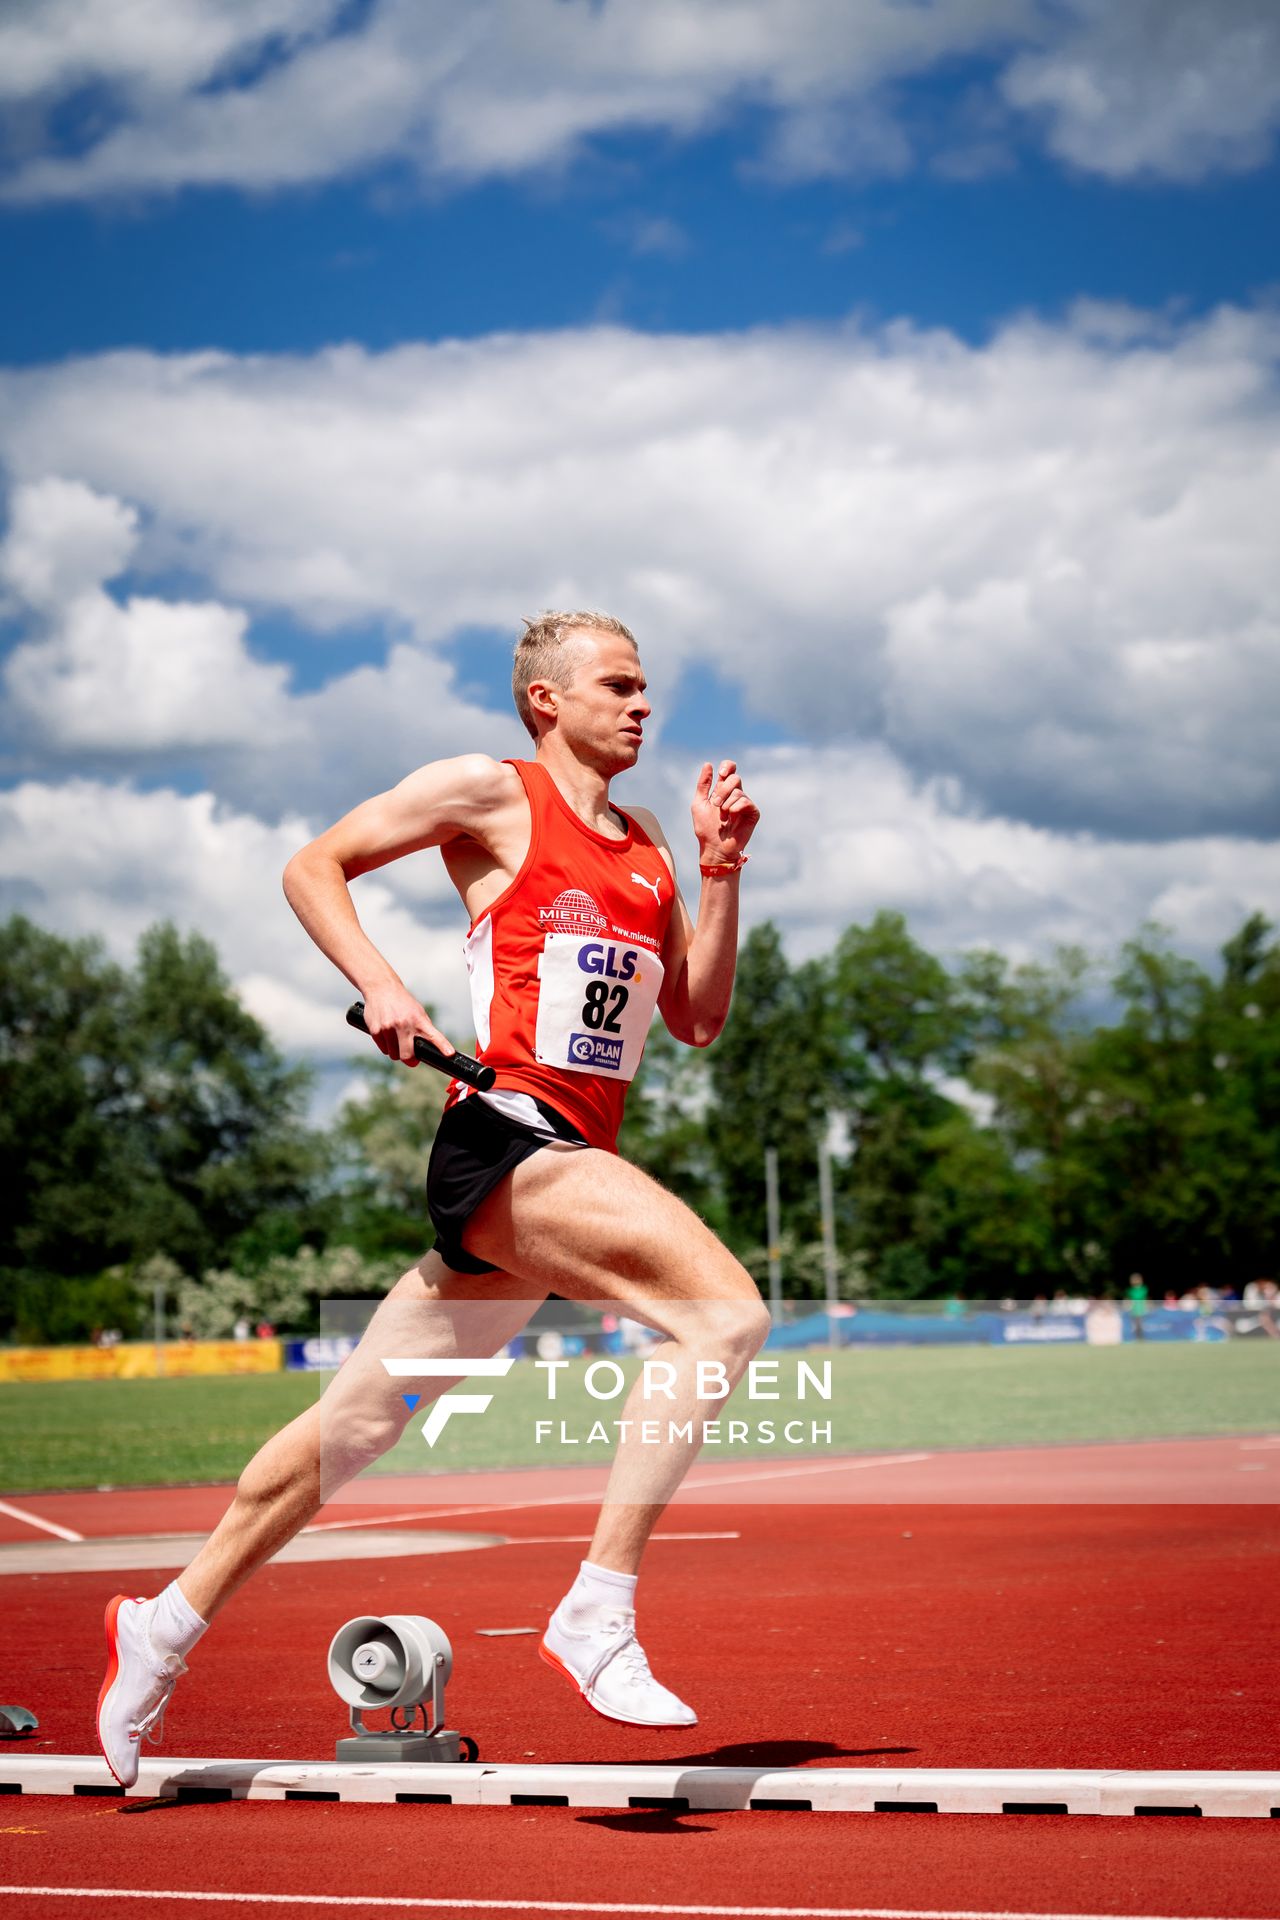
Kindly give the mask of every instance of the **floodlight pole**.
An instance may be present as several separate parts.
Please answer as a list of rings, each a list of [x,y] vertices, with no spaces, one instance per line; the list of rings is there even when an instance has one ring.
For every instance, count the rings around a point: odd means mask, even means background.
[[[166,1298],[166,1290],[163,1282],[156,1281],[153,1288],[154,1321],[153,1325],[156,1361],[156,1373],[159,1378],[165,1373],[165,1328],[164,1321]]]
[[[825,1279],[829,1337],[829,1344],[835,1346],[837,1342],[834,1309],[838,1302],[838,1276],[835,1237],[833,1188],[830,1153],[824,1141],[819,1147],[819,1168],[823,1261]]]
[[[768,1280],[771,1317],[775,1325],[780,1322],[782,1310],[781,1291],[780,1220],[778,1181],[778,1155],[775,1146],[765,1148]]]

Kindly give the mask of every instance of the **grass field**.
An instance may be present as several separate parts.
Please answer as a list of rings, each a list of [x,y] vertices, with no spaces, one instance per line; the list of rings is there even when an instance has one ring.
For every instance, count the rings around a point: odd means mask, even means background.
[[[834,1357],[831,1401],[795,1401],[791,1356],[783,1362],[784,1399],[775,1404],[747,1402],[741,1388],[723,1417],[830,1420],[832,1451],[911,1450],[1260,1432],[1280,1428],[1280,1351],[1271,1341],[1231,1344],[1045,1348],[905,1348],[845,1352]],[[107,1485],[150,1485],[233,1480],[260,1443],[320,1396],[329,1375],[281,1374],[162,1380],[10,1384],[0,1387],[0,1486],[11,1492]],[[547,1405],[545,1375],[522,1363],[493,1387],[493,1404],[482,1418],[454,1418],[434,1450],[427,1451],[415,1418],[401,1444],[380,1464],[387,1472],[461,1470],[504,1465],[604,1462],[612,1445],[582,1443],[594,1420],[620,1417],[623,1402],[594,1403],[582,1390],[583,1363],[573,1363],[554,1406]],[[768,1456],[793,1458],[829,1450],[826,1445],[769,1446]],[[551,1416],[558,1423],[548,1444],[533,1445],[533,1422]],[[759,1448],[726,1445],[708,1449],[703,1458],[741,1457]],[[557,1442],[560,1419],[581,1442],[567,1448]]]

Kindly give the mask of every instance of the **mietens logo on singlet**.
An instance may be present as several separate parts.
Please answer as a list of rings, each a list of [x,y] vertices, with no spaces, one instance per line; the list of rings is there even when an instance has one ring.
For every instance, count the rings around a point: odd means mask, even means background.
[[[559,894],[550,907],[539,908],[539,924],[560,933],[593,935],[604,931],[609,923],[592,896],[578,889],[566,889]]]

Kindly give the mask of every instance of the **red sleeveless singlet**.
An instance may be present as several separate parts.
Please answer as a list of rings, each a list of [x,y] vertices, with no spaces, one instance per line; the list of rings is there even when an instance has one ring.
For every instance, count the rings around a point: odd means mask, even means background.
[[[534,1095],[567,1118],[592,1145],[614,1152],[627,1089],[638,1068],[663,977],[660,951],[673,907],[674,881],[661,853],[640,827],[624,813],[626,835],[616,839],[598,833],[579,820],[540,763],[511,761],[524,785],[531,812],[531,839],[525,861],[506,891],[472,924],[465,945],[479,1058],[496,1070],[496,1087]],[[464,1095],[457,1081],[450,1085],[448,1104]]]

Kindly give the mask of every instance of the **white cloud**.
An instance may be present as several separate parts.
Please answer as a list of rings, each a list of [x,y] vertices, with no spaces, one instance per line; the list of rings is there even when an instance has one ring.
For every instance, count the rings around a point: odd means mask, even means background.
[[[121,501],[74,482],[51,478],[15,490],[10,533],[0,550],[0,580],[39,614],[39,635],[14,648],[4,667],[5,688],[23,733],[56,749],[98,749],[120,754],[234,743],[264,747],[286,723],[286,668],[253,660],[245,645],[246,615],[215,603],[185,604],[135,596],[120,605],[101,585],[123,571],[137,541],[137,514]]]
[[[55,748],[95,749],[124,754],[235,743],[265,748],[272,743],[275,715],[283,709],[287,668],[254,661],[245,647],[246,616],[211,602],[191,605],[134,597],[121,606],[100,592],[72,602],[53,636],[18,647],[5,666],[5,687],[30,738],[42,736]]]
[[[1085,309],[1062,331],[1024,322],[979,351],[941,335],[765,332],[719,340],[659,342],[615,332],[283,361],[125,356],[0,378],[0,456],[17,479],[0,572],[33,623],[7,664],[25,751],[48,769],[0,796],[0,892],[66,933],[102,931],[121,955],[162,915],[212,935],[242,993],[285,1046],[342,1059],[347,986],[299,930],[278,889],[287,856],[336,814],[424,760],[462,749],[527,753],[515,722],[460,694],[437,648],[460,628],[546,604],[606,603],[636,618],[658,700],[686,665],[709,664],[806,743],[740,755],[765,815],[748,874],[747,919],[776,918],[797,954],[823,950],[846,922],[897,906],[936,949],[992,943],[1020,956],[1068,939],[1105,948],[1150,914],[1206,952],[1250,911],[1280,905],[1280,850],[1257,831],[1228,836],[1214,822],[1263,819],[1276,803],[1270,735],[1279,609],[1271,539],[1277,501],[1273,318],[1229,312],[1183,330],[1127,311]],[[459,948],[463,917],[439,860],[423,854],[359,882],[356,903],[375,943],[464,1042],[470,1028]],[[246,646],[250,611],[300,608],[322,622],[373,618],[392,634],[383,659],[299,692]],[[69,756],[176,757],[195,748],[217,791],[187,794],[59,775]],[[691,763],[658,745],[619,799],[658,805],[688,883]],[[181,562],[210,582],[210,599],[182,604],[110,587]],[[1108,814],[1111,837],[1079,830],[1083,815]]]
[[[37,116],[88,82],[107,90],[94,136],[70,153],[30,132],[4,191],[13,199],[36,201],[220,184],[261,191],[335,178],[396,161],[435,181],[463,181],[565,165],[595,136],[639,130],[696,136],[745,106],[764,110],[766,164],[789,175],[904,171],[922,143],[953,171],[976,164],[968,123],[1000,102],[1046,123],[1050,149],[1079,165],[1114,175],[1154,173],[1187,178],[1264,159],[1280,105],[1275,14],[1268,0],[996,0],[904,5],[892,0],[672,0],[556,0],[385,0],[346,20],[336,0],[135,0],[51,0],[0,18],[0,88]],[[957,58],[986,63],[987,83],[971,85],[951,129],[932,92],[927,115],[911,115],[908,83]],[[980,143],[982,169],[1001,162],[1001,132]]]
[[[476,723],[496,732],[490,715],[453,693],[437,658],[407,643],[392,644],[379,667],[359,667],[306,694],[289,695],[290,668],[254,657],[247,643],[249,614],[214,600],[184,603],[133,594],[121,601],[105,589],[135,555],[139,515],[113,496],[98,494],[82,483],[51,478],[14,489],[9,536],[0,545],[0,586],[9,585],[11,604],[33,610],[35,633],[12,649],[2,669],[12,720],[27,760],[90,754],[126,761],[205,748],[223,791],[271,811],[323,803],[344,790],[354,799],[387,786],[414,764],[449,753]],[[518,750],[523,736],[513,715],[503,750]]]
[[[285,51],[309,33],[323,30],[339,10],[341,0],[208,0],[74,0],[42,0],[39,6],[7,9],[0,23],[0,98],[54,97],[91,81],[114,85],[141,96],[155,98],[209,84],[231,65],[249,59],[273,43]]]
[[[1048,830],[1002,816],[980,817],[966,810],[946,781],[916,782],[883,747],[858,750],[785,748],[751,755],[750,788],[763,810],[758,856],[749,870],[749,911],[786,927],[796,951],[823,952],[846,922],[868,920],[882,907],[902,911],[924,943],[950,955],[972,946],[995,946],[1020,959],[1044,954],[1057,943],[1074,941],[1096,951],[1112,949],[1146,918],[1166,923],[1186,945],[1207,954],[1254,910],[1274,915],[1280,906],[1280,844],[1212,836],[1153,844]]]
[[[918,938],[947,955],[973,945],[999,946],[1016,957],[1044,954],[1059,940],[1111,949],[1148,915],[1163,920],[1189,946],[1206,954],[1254,908],[1274,912],[1280,893],[1280,846],[1209,838],[1158,847],[1060,834],[1005,819],[969,817],[940,783],[918,785],[885,749],[811,751],[773,747],[746,756],[748,784],[764,812],[742,894],[747,926],[770,916],[783,928],[796,958],[826,950],[845,925],[887,907],[905,911]],[[337,1062],[360,1047],[341,1020],[354,992],[300,928],[280,892],[281,869],[317,824],[291,815],[273,827],[213,799],[77,779],[59,786],[30,781],[0,796],[0,895],[66,936],[101,933],[116,956],[127,960],[144,928],[165,916],[213,938],[233,983],[282,1047]],[[466,920],[437,855],[428,851],[356,881],[352,897],[369,936],[420,998],[434,1005],[444,1032],[464,1046],[472,1034],[462,947]],[[618,787],[618,800],[658,798],[687,890],[697,896],[687,804],[696,769],[669,755],[635,776],[635,795]]]
[[[1192,181],[1214,171],[1241,171],[1266,162],[1280,118],[1280,11],[1268,0],[1073,0],[1072,15],[1062,36],[1041,49],[1019,52],[1006,69],[1001,86],[1010,104],[1045,120],[1050,151],[1080,168],[1116,179],[1140,176]]]
[[[258,810],[345,803],[492,723],[444,671],[437,650],[468,626],[518,631],[518,616],[548,605],[604,605],[640,631],[650,678],[661,697],[687,666],[708,665],[798,739],[883,738],[918,777],[957,776],[971,805],[1035,822],[1155,838],[1275,828],[1280,776],[1269,735],[1280,627],[1273,530],[1280,517],[1276,315],[1228,310],[1186,326],[1116,308],[1082,307],[1064,326],[1015,321],[984,348],[900,324],[881,332],[776,330],[710,338],[651,338],[608,329],[272,360],[125,354],[0,377],[0,458],[23,489],[74,476],[77,507],[110,546],[126,500],[139,510],[134,577],[180,565],[209,581],[203,648],[191,647],[187,710],[224,714],[223,677],[278,670],[245,658],[240,611],[277,610],[322,629],[371,622],[395,638],[385,661],[292,697],[262,681],[257,706],[277,745],[268,756],[248,718],[226,712],[218,791]],[[148,721],[146,693],[111,706],[101,669],[64,634],[61,654],[27,653],[23,670],[67,708],[121,708],[120,744],[180,737],[181,697]],[[139,638],[139,602],[106,614],[113,662],[161,648],[162,616]],[[14,535],[32,573],[31,497],[21,492]]]
[[[289,703],[285,724],[266,753],[244,746],[219,762],[220,787],[243,803],[275,815],[285,803],[305,809],[324,821],[390,786],[423,762],[479,749],[500,758],[522,756],[530,743],[513,711],[496,715],[457,693],[450,672],[436,656],[421,647],[402,643],[390,646],[382,665],[361,667],[331,679],[322,687]],[[433,897],[445,898],[444,880]]]
[[[122,572],[137,542],[137,513],[120,500],[98,494],[81,482],[52,476],[16,489],[9,503],[9,528],[0,548],[0,583],[33,609],[57,610]]]
[[[620,241],[638,256],[653,256],[676,260],[685,257],[691,249],[690,236],[678,222],[665,215],[631,215],[606,222],[603,230]]]
[[[280,878],[288,858],[313,835],[311,826],[295,814],[273,825],[221,805],[208,793],[145,792],[97,781],[74,780],[58,786],[29,781],[0,795],[0,889],[40,923],[70,937],[100,935],[116,958],[129,960],[145,927],[166,918],[211,937],[234,984],[283,1047],[339,1058],[359,1050],[362,1041],[343,1025],[343,1013],[357,994],[306,935],[284,899]],[[399,871],[387,870],[355,882],[353,897],[365,931],[420,996],[434,1000],[461,1035],[470,1033],[461,947],[466,917],[456,903],[452,926],[434,927],[401,902]],[[399,865],[404,871],[431,857],[417,854]]]
[[[1028,0],[972,0],[927,10],[871,0],[852,13],[843,0],[793,0],[784,15],[767,0],[647,0],[643,6],[612,0],[476,0],[464,10],[440,0],[383,0],[355,25],[328,35],[336,6],[263,0],[239,18],[220,0],[186,0],[149,65],[136,26],[107,4],[89,7],[89,33],[81,36],[73,7],[65,0],[45,23],[0,22],[0,66],[15,74],[14,91],[53,98],[92,74],[114,81],[124,94],[125,110],[84,153],[32,155],[10,190],[31,200],[196,183],[275,187],[335,176],[397,158],[435,177],[469,179],[561,164],[591,135],[631,129],[702,131],[743,99],[773,109],[781,145],[799,149],[824,102],[842,118],[822,146],[854,144],[861,158],[876,159],[869,97],[886,80],[952,54],[998,44],[1033,12]],[[209,78],[257,52],[278,24],[277,56],[249,85],[208,87]],[[883,136],[896,166],[903,136],[887,121]]]

